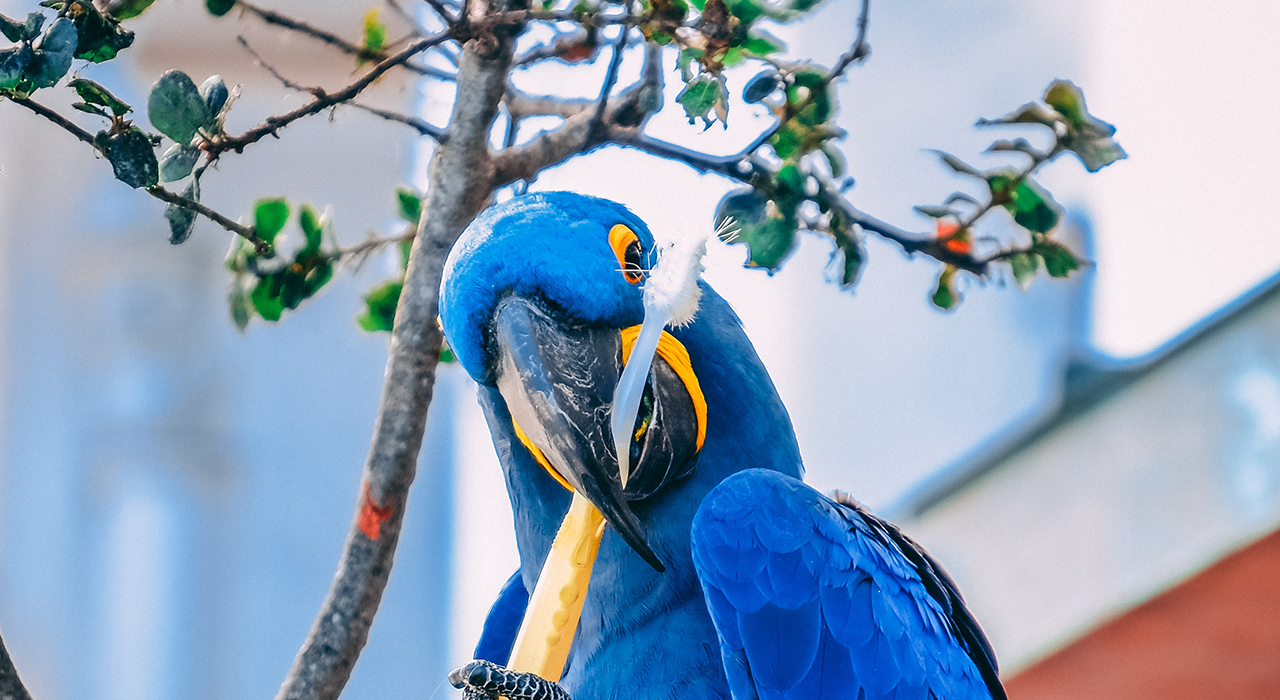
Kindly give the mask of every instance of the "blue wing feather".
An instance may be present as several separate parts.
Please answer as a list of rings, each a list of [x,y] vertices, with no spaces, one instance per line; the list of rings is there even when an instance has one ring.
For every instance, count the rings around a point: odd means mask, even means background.
[[[859,700],[910,699],[1005,700],[990,647],[947,575],[917,544],[855,504],[832,501],[796,479],[772,471],[752,469],[730,476],[707,496],[694,519],[692,538],[694,562],[719,636],[734,700]]]
[[[477,644],[473,658],[489,661],[506,666],[527,607],[529,596],[524,584],[521,572],[517,571],[508,580],[501,590],[485,621],[480,639]]]

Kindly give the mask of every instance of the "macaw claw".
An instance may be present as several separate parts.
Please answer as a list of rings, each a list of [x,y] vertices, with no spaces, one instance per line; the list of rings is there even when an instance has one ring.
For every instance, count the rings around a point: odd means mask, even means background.
[[[532,673],[518,672],[485,660],[476,660],[456,669],[449,674],[449,680],[453,687],[463,690],[464,700],[497,700],[500,696],[512,700],[572,700],[568,693],[557,683],[544,679]]]

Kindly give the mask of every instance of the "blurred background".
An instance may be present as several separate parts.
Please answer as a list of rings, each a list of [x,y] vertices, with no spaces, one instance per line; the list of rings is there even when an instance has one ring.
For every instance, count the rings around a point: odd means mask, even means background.
[[[914,231],[931,225],[911,205],[939,202],[960,185],[924,148],[944,149],[973,162],[997,134],[971,125],[1037,98],[1054,77],[1081,85],[1094,114],[1113,123],[1131,158],[1090,177],[1067,156],[1039,177],[1067,210],[1062,238],[1097,263],[1067,282],[1039,278],[1026,293],[1004,277],[966,286],[959,311],[942,314],[927,303],[938,268],[869,236],[869,266],[852,294],[828,282],[828,243],[809,237],[778,275],[742,270],[740,249],[713,248],[706,277],[737,308],[793,417],[812,484],[846,490],[903,526],[949,568],[992,640],[1013,698],[1280,697],[1280,335],[1279,248],[1267,213],[1277,198],[1280,6],[1261,0],[1216,3],[1016,0],[901,0],[872,3],[871,59],[840,83],[845,151],[857,183],[849,198],[864,210]],[[0,629],[35,697],[136,700],[273,696],[321,605],[349,525],[381,387],[387,339],[356,328],[363,290],[396,272],[394,260],[375,260],[281,322],[236,334],[226,308],[228,234],[202,221],[186,245],[170,247],[160,204],[125,187],[81,145],[27,112],[0,102]],[[443,366],[394,573],[364,653],[344,697],[450,697],[444,674],[469,658],[489,603],[516,565],[510,510],[471,380],[456,366]],[[331,206],[344,242],[395,229],[395,185],[424,187],[430,144],[373,116],[345,108],[225,160],[204,182],[204,202],[234,215],[262,195]],[[227,130],[235,132],[300,103],[234,43],[239,33],[296,82],[334,86],[349,82],[352,62],[306,39],[233,14],[213,20],[198,0],[162,0],[132,24],[140,40],[118,60],[84,71],[134,105],[169,67],[245,85]],[[705,229],[729,183],[632,151],[609,147],[544,174],[532,189],[571,189],[626,202],[663,238]],[[654,135],[714,152],[736,152],[764,121],[761,109],[738,100],[747,72],[730,73],[732,127],[701,132],[677,112],[673,74]],[[795,55],[829,65],[852,40],[857,3],[829,0],[807,21],[774,29]],[[444,122],[453,87],[389,74],[373,89],[376,102]],[[270,5],[355,39],[366,3],[276,0]],[[602,68],[548,68],[516,76],[529,92],[596,87]],[[0,0],[0,13],[23,17],[35,3]]]

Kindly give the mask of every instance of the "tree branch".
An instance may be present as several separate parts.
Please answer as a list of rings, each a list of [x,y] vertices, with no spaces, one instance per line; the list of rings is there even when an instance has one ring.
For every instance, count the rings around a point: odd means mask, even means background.
[[[227,230],[241,236],[254,245],[256,252],[263,257],[271,254],[271,246],[257,236],[253,227],[246,227],[201,203],[174,193],[158,185],[145,189],[147,193],[159,200],[193,211],[207,218]]]
[[[81,141],[93,146],[95,150],[98,150],[92,134],[85,130],[51,109],[32,101],[28,98],[23,98],[10,95],[4,95],[8,100],[23,106],[48,120],[74,136]]]
[[[372,50],[346,40],[332,33],[270,9],[260,7],[244,0],[238,0],[236,6],[254,15],[268,24],[292,30],[325,43],[345,53],[374,63],[384,61],[390,56],[385,52]],[[428,65],[421,65],[404,62],[399,64],[408,70],[424,75],[444,80],[455,80],[455,75]]]
[[[851,65],[864,59],[870,54],[870,48],[866,41],[869,24],[869,18],[870,0],[862,0],[862,4],[859,17],[857,21],[857,33],[854,41],[849,50],[841,56],[828,74],[821,82],[819,88],[842,76]]]
[[[415,129],[422,135],[431,137],[441,142],[448,136],[445,131],[419,118],[360,104],[350,100],[347,105],[376,115],[388,120],[403,123]],[[325,94],[320,88],[302,85],[291,80],[278,71],[250,46],[243,36],[238,36],[237,41],[255,58],[256,62],[286,87],[294,90],[311,94],[321,98]]]
[[[586,141],[591,142],[600,132],[609,96],[617,81],[619,69],[624,55],[630,29],[627,25],[619,29],[619,36],[609,63],[600,95],[591,120],[587,128]]]
[[[240,152],[247,146],[269,135],[275,136],[279,130],[297,120],[350,100],[361,92],[392,67],[403,63],[413,56],[451,38],[449,34],[443,33],[432,37],[420,39],[375,65],[368,73],[344,88],[334,93],[328,93],[318,88],[314,88],[315,97],[311,102],[283,115],[269,117],[261,124],[237,136],[220,136],[206,143],[205,149],[213,158],[229,150]]]
[[[345,104],[346,105],[375,115],[387,120],[404,124],[418,131],[421,135],[429,137],[441,143],[447,140],[449,134],[446,130],[429,123],[423,119],[366,105],[352,101]]]
[[[447,26],[452,26],[457,23],[458,18],[454,15],[438,0],[425,0],[441,18]]]
[[[204,205],[176,194],[157,185],[143,190],[159,200],[193,211],[207,218],[227,230],[241,236],[253,244],[260,255],[270,255],[271,246],[258,237],[252,227],[247,227]],[[25,107],[56,125],[92,147],[95,151],[104,156],[90,133],[51,109],[29,99],[5,95],[6,99]]]
[[[339,695],[365,642],[390,573],[409,488],[415,473],[443,337],[436,322],[445,257],[464,227],[488,203],[492,195],[493,167],[488,150],[490,131],[505,89],[511,58],[511,39],[498,32],[494,42],[470,41],[465,45],[460,63],[458,90],[449,127],[450,140],[440,145],[432,162],[430,185],[396,313],[386,374],[376,427],[364,473],[354,519],[334,581],[308,637],[280,691],[278,700],[335,700]]]
[[[414,240],[417,234],[417,226],[409,228],[404,234],[393,236],[376,236],[371,233],[367,239],[351,246],[340,247],[328,255],[329,261],[340,262],[358,267],[370,256],[380,251],[388,246]]]
[[[0,698],[7,700],[33,700],[21,680],[2,639],[0,639]]]
[[[540,171],[609,141],[610,128],[601,128],[593,135],[591,125],[594,121],[594,112],[584,110],[566,119],[557,129],[542,134],[529,143],[502,151],[494,156],[493,187],[497,188],[519,180],[530,180]],[[634,93],[607,108],[602,122],[610,126],[616,113],[634,103]]]
[[[509,84],[504,98],[504,102],[508,112],[516,117],[517,121],[530,116],[558,116],[567,119],[590,109],[595,104],[594,100],[561,98],[542,95],[533,95],[521,91]]]
[[[989,275],[991,263],[1025,251],[1021,249],[1004,251],[986,258],[979,258],[952,250],[946,246],[946,240],[924,234],[911,233],[863,212],[852,205],[830,181],[817,178],[822,194],[842,211],[850,221],[862,229],[897,244],[906,254],[923,254],[944,263],[980,276]],[[713,156],[647,137],[638,129],[615,128],[608,134],[608,140],[622,145],[636,148],[658,156],[682,162],[703,173],[715,173],[746,184],[751,184],[768,175],[769,170],[767,165],[745,154],[721,157]]]

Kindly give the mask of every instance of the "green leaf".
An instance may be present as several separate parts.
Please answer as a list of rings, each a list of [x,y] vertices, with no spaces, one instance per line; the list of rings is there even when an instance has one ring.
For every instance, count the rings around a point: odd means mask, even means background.
[[[211,120],[206,104],[195,84],[187,74],[178,70],[170,70],[161,76],[151,88],[148,98],[148,117],[154,127],[177,143],[190,143],[199,129]]]
[[[155,0],[113,0],[107,8],[108,13],[113,17],[119,20],[129,19],[139,15],[153,4]]]
[[[168,204],[165,210],[165,217],[170,226],[170,243],[175,245],[183,243],[192,233],[197,216],[195,211],[173,204]],[[201,199],[198,179],[193,178],[191,182],[185,187],[181,194],[185,198],[197,202]]]
[[[224,267],[229,271],[240,275],[248,270],[248,260],[256,255],[256,251],[253,245],[243,238],[237,236],[233,238],[232,245],[224,261]]]
[[[1112,138],[1088,139],[1069,136],[1060,139],[1060,143],[1077,157],[1089,172],[1096,172],[1117,161],[1127,158],[1127,154],[1121,146]]]
[[[421,216],[422,206],[422,197],[409,187],[397,187],[396,192],[399,207],[398,212],[400,217],[411,224],[418,225]]]
[[[769,138],[769,143],[773,148],[778,157],[784,160],[790,160],[800,153],[804,140],[799,127],[791,122],[786,122]]]
[[[693,48],[682,48],[678,56],[677,64],[682,76],[682,81],[688,84],[694,79],[692,65],[695,60],[700,59],[705,55],[705,50]]]
[[[158,183],[159,171],[158,164],[153,148],[151,136],[136,126],[131,126],[126,132],[113,136],[101,131],[95,138],[95,144],[104,154],[112,165],[114,174],[117,179],[134,188],[146,188],[154,186]]]
[[[446,339],[442,339],[442,346],[441,346],[439,362],[444,363],[449,363],[456,362],[456,357]]]
[[[787,165],[779,169],[776,176],[777,182],[784,194],[797,201],[804,198],[805,184],[805,177],[796,165]]]
[[[250,297],[254,309],[264,320],[274,322],[279,320],[284,309],[280,296],[281,286],[277,275],[271,275],[260,279],[252,291]]]
[[[993,200],[1003,205],[1013,216],[1016,223],[1030,231],[1038,233],[1048,233],[1056,227],[1060,219],[1060,210],[1048,192],[1028,178],[1023,179],[1011,193],[1008,189],[1012,181],[1007,175],[994,175],[989,179]]]
[[[273,243],[276,235],[281,231],[289,218],[290,207],[285,198],[265,198],[254,201],[255,232],[261,239],[269,244]]]
[[[249,292],[244,289],[237,279],[231,286],[228,297],[229,310],[233,321],[238,331],[243,332],[247,327],[251,318],[252,303]]]
[[[186,177],[190,175],[200,154],[200,150],[187,144],[175,143],[164,152],[159,161],[160,182],[172,182]]]
[[[132,110],[131,106],[116,97],[100,84],[88,79],[78,78],[67,83],[80,97],[86,103],[94,105],[100,105],[108,109],[116,116],[123,116]]]
[[[88,0],[70,0],[74,9],[69,14],[74,20],[78,35],[75,57],[99,63],[112,59],[122,50],[131,46],[134,40],[134,33],[122,28],[117,20],[103,15]],[[62,2],[53,3],[61,7]]]
[[[40,33],[45,17],[42,13],[34,12],[29,14],[24,22],[17,21],[0,14],[0,33],[12,42],[33,41]]]
[[[331,280],[334,272],[332,265],[327,261],[320,261],[310,268],[306,274],[304,280],[307,296],[312,296],[322,288],[327,282]]]
[[[380,9],[372,6],[363,16],[363,47],[371,51],[382,51],[386,44],[387,28],[380,20]]]
[[[750,253],[748,265],[773,270],[780,266],[794,247],[797,224],[794,207],[788,208],[779,205],[757,190],[747,189],[731,193],[722,200],[717,210],[716,228],[723,231],[722,238],[731,243],[742,243],[748,246]]]
[[[76,102],[71,104],[71,107],[79,111],[111,119],[112,115],[106,110],[99,106],[89,104],[82,102]]]
[[[1054,241],[1043,241],[1033,245],[1032,251],[1039,254],[1043,258],[1046,271],[1051,277],[1060,278],[1067,278],[1072,271],[1079,269],[1080,263],[1073,253],[1063,245]]]
[[[845,175],[847,168],[847,163],[842,153],[831,144],[825,143],[821,148],[823,154],[827,159],[831,172],[832,178],[840,178]]]
[[[848,222],[842,214],[833,213],[828,227],[836,242],[838,255],[842,258],[840,265],[842,271],[840,284],[847,289],[856,283],[862,270],[865,259],[865,253],[859,238],[854,235]]]
[[[205,103],[206,113],[209,118],[205,124],[207,128],[214,129],[218,126],[217,122],[227,104],[230,93],[221,75],[212,75],[203,82],[199,88],[199,95]]]
[[[1049,87],[1044,96],[1044,101],[1065,118],[1070,126],[1078,127],[1084,123],[1088,116],[1082,91],[1072,82],[1064,80],[1055,80]]]
[[[368,332],[391,331],[394,325],[395,313],[403,285],[403,279],[395,279],[383,283],[370,290],[364,297],[366,305],[366,311],[357,317],[357,322],[362,329]]]
[[[1026,290],[1038,272],[1040,256],[1034,253],[1020,253],[1010,257],[1009,262],[1012,272],[1016,281],[1022,289]]]
[[[323,233],[323,225],[315,209],[309,204],[304,204],[300,206],[299,217],[299,224],[304,233],[306,240],[306,245],[298,254],[300,258],[305,254],[313,254],[318,252],[321,246]]]
[[[25,27],[24,23],[12,19],[0,13],[0,33],[10,41],[16,43],[27,38],[24,31]],[[31,13],[34,15],[41,17],[41,23],[44,16],[39,13]]]
[[[25,81],[24,72],[35,54],[30,46],[24,43],[8,49],[0,50],[0,90],[13,90]]]
[[[64,17],[54,21],[39,41],[39,47],[35,49],[33,57],[25,72],[33,87],[38,89],[52,86],[65,75],[70,68],[78,39],[74,21]]]
[[[697,118],[707,119],[709,113],[716,104],[720,96],[721,86],[718,81],[710,76],[702,76],[691,82],[677,95],[677,101],[683,108],[691,124]]]
[[[931,297],[932,303],[937,307],[944,310],[953,310],[961,300],[954,288],[954,275],[957,269],[947,264],[941,274],[934,292]]]
[[[748,54],[742,49],[738,47],[731,47],[725,51],[723,55],[720,59],[722,66],[726,68],[734,67],[743,63],[748,58]]]
[[[785,44],[780,40],[765,32],[758,30],[753,30],[749,39],[741,44],[742,49],[756,56],[763,57],[781,51],[785,49]]]
[[[726,0],[726,4],[731,13],[736,17],[742,25],[750,25],[757,19],[766,13],[767,9],[760,0]]]
[[[222,16],[228,13],[236,4],[236,0],[205,0],[205,5],[208,12],[214,16]]]

